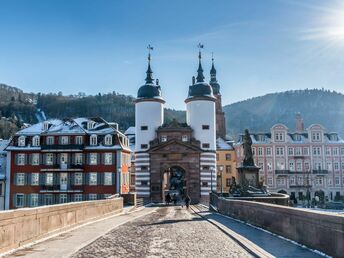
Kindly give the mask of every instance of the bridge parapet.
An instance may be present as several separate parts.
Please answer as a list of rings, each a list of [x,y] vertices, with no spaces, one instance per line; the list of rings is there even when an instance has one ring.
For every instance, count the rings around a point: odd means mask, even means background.
[[[123,199],[118,197],[104,200],[88,201],[39,207],[35,208],[25,208],[21,209],[4,211],[0,212],[0,253],[2,253],[40,239],[57,233],[95,219],[121,212],[123,208]]]
[[[222,198],[218,196],[217,201],[217,207],[215,207],[219,213],[230,216],[262,228],[279,235],[295,241],[306,246],[323,252],[334,257],[342,257],[344,250],[344,216],[315,211],[310,211],[284,206],[272,204]]]

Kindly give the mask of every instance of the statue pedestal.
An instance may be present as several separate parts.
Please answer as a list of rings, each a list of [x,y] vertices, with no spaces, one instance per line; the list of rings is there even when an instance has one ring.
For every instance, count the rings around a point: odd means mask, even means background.
[[[248,185],[251,186],[258,188],[259,186],[259,172],[260,168],[256,166],[239,166],[241,167],[237,167],[238,175],[238,182],[240,186]]]

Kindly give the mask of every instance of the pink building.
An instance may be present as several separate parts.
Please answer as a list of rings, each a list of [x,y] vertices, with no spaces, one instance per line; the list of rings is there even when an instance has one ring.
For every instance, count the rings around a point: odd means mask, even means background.
[[[259,174],[260,178],[271,192],[283,192],[296,197],[299,201],[307,199],[308,192],[311,199],[317,195],[322,199],[335,200],[344,194],[344,140],[339,137],[337,133],[327,132],[325,128],[319,124],[313,124],[304,130],[302,118],[298,115],[296,119],[296,131],[292,132],[283,124],[277,124],[273,126],[269,132],[255,133],[251,133],[252,142],[255,164],[261,168]],[[243,155],[242,143],[243,139],[241,134],[239,141],[235,146],[238,165],[242,163]]]

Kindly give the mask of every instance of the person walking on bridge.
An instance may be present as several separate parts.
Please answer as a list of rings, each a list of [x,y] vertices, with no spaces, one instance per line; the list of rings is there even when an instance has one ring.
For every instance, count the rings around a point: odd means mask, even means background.
[[[186,195],[185,199],[185,203],[187,210],[189,207],[190,203],[191,199],[190,199],[189,195]]]

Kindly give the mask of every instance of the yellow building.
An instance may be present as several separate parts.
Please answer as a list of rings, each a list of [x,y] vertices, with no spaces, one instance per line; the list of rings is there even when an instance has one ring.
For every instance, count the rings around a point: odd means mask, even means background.
[[[232,176],[237,180],[236,159],[236,155],[234,147],[232,142],[226,141],[221,138],[217,138],[217,149],[216,153],[217,157],[217,193],[228,193],[232,180]]]

